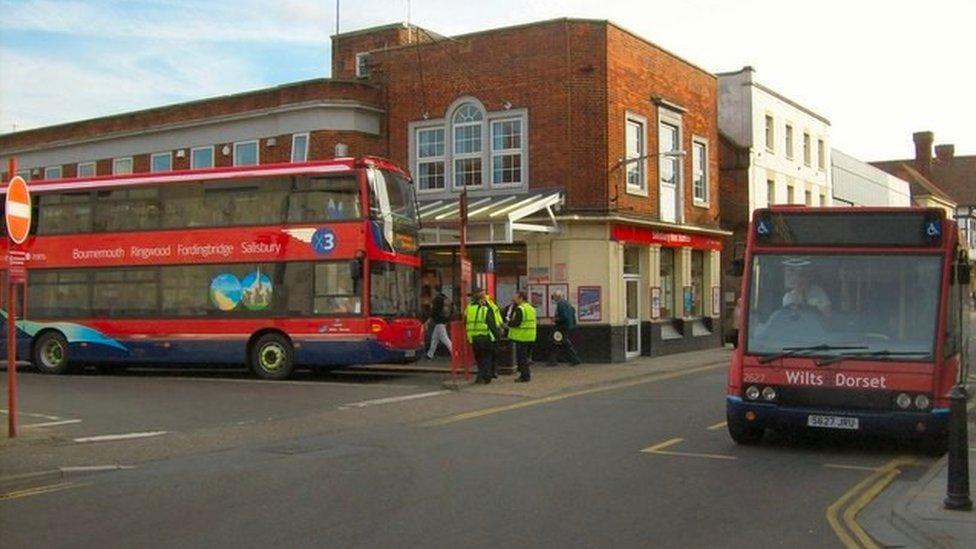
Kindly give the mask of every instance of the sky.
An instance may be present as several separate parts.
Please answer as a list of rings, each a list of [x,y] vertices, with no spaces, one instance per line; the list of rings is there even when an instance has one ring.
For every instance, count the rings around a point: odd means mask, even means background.
[[[976,72],[971,58],[976,51],[976,0],[629,0],[492,0],[484,1],[410,0],[410,22],[441,34],[451,35],[559,17],[607,18],[711,72],[725,72],[752,65],[760,82],[831,120],[833,146],[864,160],[908,158],[914,155],[911,133],[922,130],[934,131],[937,143],[954,143],[958,154],[976,154]],[[0,133],[95,117],[326,76],[330,76],[330,37],[336,26],[336,0],[0,0]],[[408,0],[342,0],[340,7],[341,32],[406,20]]]

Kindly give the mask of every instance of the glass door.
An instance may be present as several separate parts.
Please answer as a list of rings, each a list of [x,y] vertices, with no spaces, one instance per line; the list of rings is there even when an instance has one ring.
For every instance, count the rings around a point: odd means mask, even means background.
[[[661,221],[670,222],[677,222],[677,211],[678,191],[677,186],[680,166],[678,157],[664,154],[679,150],[678,137],[679,132],[677,127],[666,123],[661,123],[659,127],[659,148],[660,154],[658,158],[659,166],[659,204]]]
[[[638,357],[641,353],[641,327],[639,315],[640,308],[639,304],[640,300],[639,277],[625,277],[625,305],[626,327],[626,354],[627,358]]]

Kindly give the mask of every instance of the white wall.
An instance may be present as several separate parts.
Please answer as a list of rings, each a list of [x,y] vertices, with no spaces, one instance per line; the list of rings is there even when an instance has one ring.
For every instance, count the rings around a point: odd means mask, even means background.
[[[740,71],[719,75],[720,100],[719,107],[719,129],[739,144],[751,148],[750,191],[750,211],[768,205],[767,180],[775,181],[775,204],[787,204],[787,187],[792,186],[794,190],[793,204],[804,204],[806,191],[811,192],[811,205],[819,206],[823,196],[823,205],[831,205],[832,190],[830,168],[830,155],[831,147],[829,122],[756,82],[754,69],[747,67]],[[772,152],[766,149],[766,114],[773,116],[774,126],[774,144]],[[793,127],[793,153],[791,159],[786,153],[786,124]],[[803,148],[803,133],[810,134],[810,166],[805,166]],[[823,170],[819,167],[817,139],[824,140]]]
[[[831,170],[834,201],[836,205],[909,207],[911,203],[909,183],[842,152],[834,149],[831,154]]]

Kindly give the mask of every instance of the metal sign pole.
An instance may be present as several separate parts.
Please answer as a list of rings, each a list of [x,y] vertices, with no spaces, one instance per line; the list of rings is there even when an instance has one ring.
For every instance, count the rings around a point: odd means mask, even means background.
[[[7,370],[8,394],[8,437],[13,438],[17,436],[17,394],[16,349],[16,317],[14,297],[14,285],[12,281],[12,268],[10,264],[11,253],[15,244],[8,234],[8,257],[6,293],[7,313],[7,357],[8,361]],[[8,160],[8,177],[12,180],[17,171],[17,163],[15,157]]]

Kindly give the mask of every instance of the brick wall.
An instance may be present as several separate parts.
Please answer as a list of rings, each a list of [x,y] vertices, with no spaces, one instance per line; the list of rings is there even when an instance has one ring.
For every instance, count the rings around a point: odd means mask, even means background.
[[[418,27],[408,28],[401,24],[396,24],[362,31],[336,35],[332,37],[332,79],[356,79],[356,54],[400,46],[405,44],[430,42],[433,37],[430,33]]]
[[[408,123],[422,120],[424,113],[435,119],[448,116],[447,109],[458,98],[470,96],[480,100],[488,111],[501,111],[507,101],[513,109],[528,109],[528,175],[531,187],[567,187],[568,207],[576,209],[606,209],[605,124],[606,111],[605,44],[606,27],[604,23],[559,20],[467,35],[416,46],[398,48],[372,53],[371,81],[385,88],[388,115],[389,157],[398,164],[408,167]]]
[[[340,100],[353,100],[378,107],[381,97],[378,89],[363,82],[347,82],[321,79],[302,82],[266,89],[112,116],[24,131],[0,136],[0,150],[8,151],[47,143],[142,130],[177,123],[263,109],[321,99]]]
[[[717,105],[717,80],[715,76],[632,34],[609,24],[607,40],[607,65],[609,85],[607,112],[608,150],[607,162],[610,167],[610,193],[619,197],[617,203],[620,210],[658,219],[658,158],[654,155],[658,150],[658,108],[652,99],[658,97],[688,110],[682,114],[682,148],[687,154],[682,159],[686,222],[696,225],[718,227],[719,199]],[[647,152],[653,154],[647,160],[647,197],[626,194],[625,171],[619,167],[619,160],[625,156],[625,125],[627,111],[647,119]],[[709,208],[703,208],[692,205],[692,136],[704,137],[708,143],[708,162]]]

